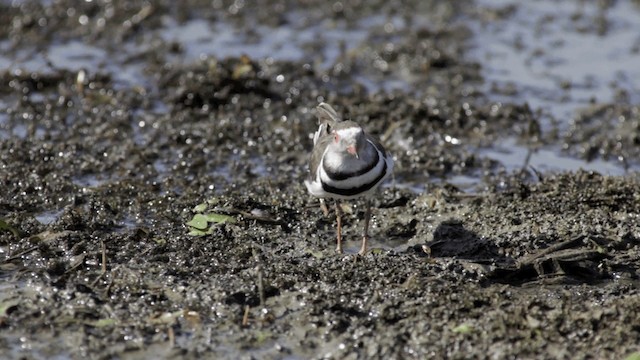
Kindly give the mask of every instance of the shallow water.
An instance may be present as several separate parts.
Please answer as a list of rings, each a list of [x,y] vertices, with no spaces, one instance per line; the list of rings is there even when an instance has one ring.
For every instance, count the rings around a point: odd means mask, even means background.
[[[44,225],[47,225],[57,221],[62,214],[64,210],[53,210],[51,211],[46,211],[37,215],[35,215],[35,219],[39,222]]]
[[[536,149],[530,149],[525,146],[519,145],[516,139],[512,138],[507,138],[502,141],[489,148],[477,148],[476,153],[482,156],[498,161],[507,172],[512,172],[525,169],[531,167],[540,172],[548,173],[557,173],[565,171],[574,171],[582,170],[599,172],[604,175],[623,175],[628,172],[622,163],[598,159],[591,161],[585,161],[574,157],[563,155],[561,150],[554,150],[547,147]]]
[[[487,17],[486,21],[469,22],[474,34],[474,45],[471,55],[483,64],[486,92],[494,92],[491,100],[521,103],[528,103],[532,110],[542,112],[541,122],[543,134],[556,127],[561,134],[568,130],[578,112],[593,103],[622,101],[632,103],[640,103],[640,35],[637,31],[640,27],[640,7],[629,1],[616,1],[605,9],[600,7],[598,2],[559,2],[547,0],[529,2],[480,0],[479,6],[486,9],[512,9],[512,13],[501,18]],[[613,175],[625,174],[625,165],[614,159],[610,161],[598,160],[587,162],[562,155],[562,145],[550,145],[535,152],[531,158],[531,165],[544,170],[571,171],[582,169]],[[498,147],[479,151],[483,155],[499,161],[509,170],[521,168],[529,149],[517,145],[512,139],[506,139]],[[631,163],[630,170],[640,170],[640,163]],[[506,90],[495,93],[496,89]]]
[[[615,1],[607,9],[601,9],[598,2],[559,2],[548,0],[527,2],[479,0],[479,6],[494,9],[515,8],[513,14],[487,22],[471,23],[476,45],[471,54],[482,62],[487,89],[495,86],[503,88],[513,84],[516,93],[512,96],[504,95],[510,101],[528,102],[533,109],[541,109],[555,118],[565,130],[576,110],[587,105],[592,101],[610,102],[615,100],[616,91],[627,90],[631,104],[640,101],[640,69],[637,65],[640,61],[640,35],[637,30],[640,26],[640,8],[629,1]]]
[[[630,102],[640,102],[640,53],[640,36],[636,31],[640,26],[639,8],[627,1],[615,2],[610,8],[602,9],[594,2],[571,2],[539,1],[526,3],[483,0],[478,2],[477,12],[481,14],[513,6],[513,12],[503,17],[476,16],[462,18],[473,32],[470,56],[482,63],[482,72],[489,101],[527,102],[534,112],[539,112],[543,134],[557,127],[560,133],[567,130],[577,112],[593,101],[612,101],[623,90]],[[388,18],[378,15],[366,17],[355,23],[318,18],[316,14],[293,10],[285,14],[286,22],[277,28],[262,25],[252,30],[239,28],[230,21],[218,18],[213,24],[200,18],[179,23],[168,17],[160,28],[145,35],[150,41],[146,44],[126,43],[124,52],[115,55],[105,50],[77,40],[51,44],[41,51],[23,49],[0,56],[0,67],[45,72],[55,68],[77,72],[84,70],[91,72],[104,71],[115,76],[122,84],[153,83],[138,62],[127,60],[131,55],[149,50],[154,37],[179,44],[183,51],[171,59],[176,62],[189,63],[208,57],[222,58],[245,55],[255,59],[304,60],[325,71],[344,54],[365,46],[371,29],[381,28],[390,30],[424,25],[427,20],[416,14],[412,26],[399,16]],[[551,145],[533,152],[531,164],[558,171],[583,168],[608,174],[623,174],[625,168],[615,160],[586,162],[563,155],[561,145]],[[520,168],[529,150],[506,138],[498,147],[481,149],[478,154],[501,162],[508,172]],[[391,76],[381,80],[355,76],[371,92],[408,88],[409,79]],[[15,124],[7,130],[7,115],[0,115],[0,136],[6,138],[10,136],[26,137],[27,131],[23,124]],[[318,38],[326,38],[326,46],[318,50],[309,46]],[[156,171],[165,172],[167,168],[156,161]],[[133,126],[137,139],[142,139],[140,127]],[[94,186],[96,181],[82,179],[78,182]],[[265,166],[254,171],[266,176]],[[0,48],[8,49],[7,41],[0,43]],[[631,163],[631,170],[637,169],[639,165]]]

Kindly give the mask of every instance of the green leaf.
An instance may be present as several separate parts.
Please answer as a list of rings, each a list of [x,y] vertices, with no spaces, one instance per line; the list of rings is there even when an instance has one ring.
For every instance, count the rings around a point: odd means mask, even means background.
[[[219,214],[213,213],[209,213],[205,215],[207,219],[209,222],[218,223],[235,223],[236,219],[233,217],[229,215]]]
[[[193,236],[200,236],[209,234],[209,231],[205,231],[193,228],[191,228],[190,233],[189,231],[188,235]]]
[[[462,324],[458,326],[457,326],[451,330],[455,333],[466,334],[471,332],[474,330],[472,326],[468,324]]]
[[[203,214],[199,213],[194,215],[192,219],[185,224],[189,227],[190,232],[188,234],[192,236],[200,236],[210,234],[212,234],[214,230],[214,226],[210,224],[235,223],[237,220],[233,216],[221,214],[213,213]]]
[[[6,230],[11,232],[14,236],[19,237],[19,233],[17,229],[14,227],[10,225],[5,221],[1,219],[0,220],[0,230]]]
[[[208,217],[202,214],[196,214],[190,221],[186,223],[189,226],[200,230],[204,230],[207,229],[208,225]]]
[[[209,206],[205,203],[202,203],[197,205],[193,208],[193,212],[200,213],[204,212],[207,208]]]

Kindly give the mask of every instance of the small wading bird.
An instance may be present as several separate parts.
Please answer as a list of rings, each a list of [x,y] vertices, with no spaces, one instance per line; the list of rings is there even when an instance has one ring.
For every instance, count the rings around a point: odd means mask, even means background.
[[[324,208],[323,198],[334,198],[337,223],[337,252],[342,252],[342,213],[339,201],[365,197],[366,205],[363,240],[359,254],[363,254],[367,251],[368,231],[371,214],[371,204],[370,197],[387,176],[391,174],[394,163],[392,158],[377,140],[364,132],[361,126],[354,122],[342,120],[331,106],[325,103],[320,103],[317,107],[318,117],[320,124],[313,138],[314,147],[311,154],[309,164],[310,178],[304,182],[308,190],[311,194],[321,199],[321,204]]]

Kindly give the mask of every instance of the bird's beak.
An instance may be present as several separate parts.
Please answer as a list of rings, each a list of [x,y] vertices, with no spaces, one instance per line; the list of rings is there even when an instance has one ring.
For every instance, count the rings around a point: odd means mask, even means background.
[[[356,147],[355,145],[348,145],[346,149],[348,153],[354,156],[358,159],[359,159],[359,156],[357,152]]]

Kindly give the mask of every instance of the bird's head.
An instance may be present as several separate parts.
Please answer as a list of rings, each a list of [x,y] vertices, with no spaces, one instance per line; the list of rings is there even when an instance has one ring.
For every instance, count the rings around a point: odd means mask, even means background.
[[[336,151],[350,155],[356,158],[359,158],[362,151],[367,143],[363,129],[355,123],[350,121],[344,121],[333,127],[331,134],[333,137],[332,146]]]

